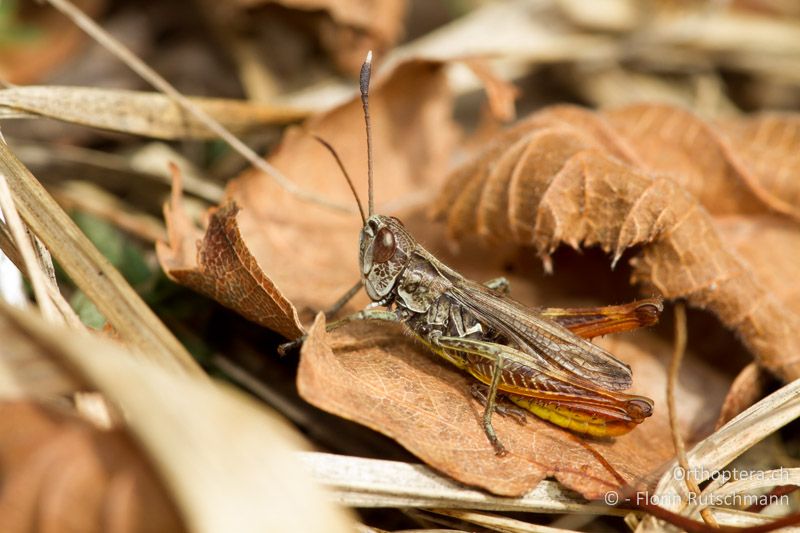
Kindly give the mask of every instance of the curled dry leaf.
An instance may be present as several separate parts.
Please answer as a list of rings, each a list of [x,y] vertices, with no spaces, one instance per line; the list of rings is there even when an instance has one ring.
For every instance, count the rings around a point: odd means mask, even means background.
[[[435,215],[446,221],[451,237],[475,232],[490,240],[509,239],[521,245],[533,245],[545,261],[561,242],[576,248],[598,246],[612,255],[615,263],[628,248],[642,247],[632,261],[635,281],[654,287],[668,298],[685,298],[693,305],[714,312],[726,326],[736,331],[762,365],[786,381],[800,377],[800,308],[796,267],[800,258],[800,185],[789,179],[799,159],[791,149],[800,132],[796,117],[764,116],[717,124],[706,122],[681,109],[660,105],[636,105],[599,114],[565,105],[540,111],[505,133],[485,153],[452,174],[434,208]]]
[[[152,468],[123,430],[102,431],[73,416],[30,401],[16,401],[0,403],[0,477],[3,487],[0,497],[0,520],[6,533],[34,531],[95,532],[184,531],[183,523],[176,508]]]
[[[475,57],[465,59],[464,62],[467,66],[480,81],[484,86],[486,91],[489,109],[493,117],[500,121],[507,122],[513,120],[516,114],[514,101],[520,96],[520,90],[512,83],[504,80],[495,74],[487,60]]]
[[[180,194],[180,179],[174,166],[175,178],[171,204],[164,209],[169,232],[169,244],[157,242],[157,251],[159,259],[165,271],[171,279],[210,297],[248,318],[289,338],[300,336],[303,330],[294,307],[261,269],[243,241],[236,219],[238,209],[234,203],[228,203],[210,213],[210,221],[202,240],[182,206]]]
[[[322,318],[317,319],[303,348],[297,384],[301,395],[314,405],[366,425],[393,438],[431,466],[464,483],[483,488],[500,495],[519,496],[531,489],[548,475],[591,500],[620,485],[595,454],[599,454],[633,486],[652,485],[664,464],[674,456],[665,404],[666,360],[671,352],[671,345],[643,332],[634,333],[635,345],[624,335],[598,343],[632,366],[635,392],[655,399],[655,414],[630,433],[615,439],[583,439],[530,415],[523,426],[511,417],[494,416],[494,426],[510,454],[498,459],[481,426],[483,407],[470,396],[471,378],[435,356],[392,323],[357,323],[326,335]],[[683,405],[678,415],[680,428],[687,441],[693,443],[711,433],[717,412],[728,384],[707,367],[689,358],[681,374],[679,393]],[[417,236],[424,233],[426,249],[473,279],[484,280],[496,276],[511,259],[502,254],[471,242],[467,250],[456,255],[448,253],[444,234],[424,230],[424,218],[417,213],[401,217]],[[542,302],[541,290],[528,279],[511,277],[511,294],[525,303]]]

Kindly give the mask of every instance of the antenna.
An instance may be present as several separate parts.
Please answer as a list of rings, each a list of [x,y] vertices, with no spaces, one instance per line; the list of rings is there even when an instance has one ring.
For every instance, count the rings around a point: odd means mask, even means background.
[[[357,193],[353,183],[342,162],[336,150],[325,140],[315,134],[311,134],[313,138],[321,144],[332,154],[349,185],[358,206],[359,211],[363,224],[366,225],[366,218],[361,201]]]
[[[360,82],[360,90],[366,128],[367,141],[368,169],[368,210],[369,216],[373,216],[374,210],[373,181],[373,152],[372,145],[371,124],[369,112],[369,87],[372,64],[372,52],[370,49],[361,68],[359,80]]]

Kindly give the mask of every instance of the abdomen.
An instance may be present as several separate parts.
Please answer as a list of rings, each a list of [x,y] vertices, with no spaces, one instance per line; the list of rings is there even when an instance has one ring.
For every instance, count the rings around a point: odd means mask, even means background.
[[[652,414],[654,404],[648,398],[620,393],[554,379],[525,365],[516,363],[503,369],[498,388],[508,399],[536,416],[568,430],[596,437],[613,437],[627,433]],[[447,349],[431,343],[415,331],[415,335],[432,351],[452,364],[466,371],[488,386],[491,382],[493,362],[483,357],[453,349]]]

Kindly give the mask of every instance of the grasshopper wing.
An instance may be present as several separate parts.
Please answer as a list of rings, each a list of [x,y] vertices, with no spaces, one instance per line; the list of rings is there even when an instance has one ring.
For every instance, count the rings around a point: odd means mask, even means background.
[[[503,295],[496,293],[477,283],[462,278],[454,281],[448,292],[453,299],[479,317],[482,322],[500,332],[518,346],[520,350],[532,358],[531,367],[544,367],[552,369],[555,374],[575,376],[577,381],[592,388],[600,387],[613,391],[627,390],[632,384],[632,375],[630,367],[601,348],[574,334],[562,326],[539,315],[537,311]]]

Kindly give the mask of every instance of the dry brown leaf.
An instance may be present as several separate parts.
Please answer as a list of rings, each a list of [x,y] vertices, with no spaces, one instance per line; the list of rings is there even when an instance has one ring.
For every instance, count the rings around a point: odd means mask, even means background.
[[[791,161],[796,167],[799,160],[791,143],[798,135],[797,127],[791,128],[798,120],[744,120],[729,128],[715,126],[678,107],[653,104],[638,104],[606,112],[602,114],[615,131],[637,154],[644,170],[656,175],[666,174],[695,197],[714,216],[734,214],[758,214],[773,211],[781,212],[800,220],[800,185],[788,183],[782,171],[792,172]],[[769,157],[759,158],[765,151],[760,143],[770,143]],[[728,129],[736,134],[736,144],[732,146],[728,139]],[[742,154],[750,155],[748,159],[739,159]],[[763,172],[764,164],[770,167],[768,172]],[[762,172],[756,174],[759,165]]]
[[[508,219],[517,218],[516,211],[524,213],[534,207],[547,183],[537,184],[535,180],[521,180],[527,171],[542,174],[542,179],[548,180],[548,172],[533,161],[528,164],[518,165],[510,152],[530,153],[527,158],[544,159],[540,163],[558,166],[573,153],[583,147],[592,146],[604,149],[622,161],[636,161],[636,157],[629,147],[618,139],[605,121],[590,111],[571,106],[555,106],[525,119],[497,137],[481,156],[463,165],[450,174],[438,201],[433,207],[434,218],[446,218],[449,233],[456,238],[475,230],[475,211],[482,221],[477,225],[477,232],[488,239],[497,234],[501,241],[508,240],[502,231],[514,231],[516,239],[531,239],[532,235],[519,224],[510,224]],[[526,141],[531,132],[547,134]],[[503,194],[507,187],[513,187],[513,194]],[[507,210],[507,215],[498,216]],[[553,139],[561,136],[563,140]],[[499,163],[502,155],[504,162]],[[488,224],[498,225],[491,228]]]
[[[280,333],[288,338],[294,338],[301,335],[303,330],[294,307],[259,267],[242,238],[236,219],[238,209],[233,202],[211,211],[209,224],[204,236],[195,228],[182,206],[180,183],[176,168],[176,175],[171,204],[165,207],[165,217],[168,227],[169,243],[157,242],[158,258],[169,277],[175,281],[210,297],[257,323]]]
[[[493,116],[498,120],[505,122],[514,120],[516,114],[514,102],[521,94],[518,88],[512,83],[504,80],[496,75],[493,71],[490,64],[484,59],[474,57],[464,60],[464,62],[481,82],[486,90],[489,108]]]
[[[94,532],[184,531],[183,523],[176,508],[152,468],[123,430],[102,431],[71,415],[28,401],[17,401],[0,404],[0,478],[3,488],[0,499],[0,520],[6,533],[35,531]]]
[[[800,211],[800,188],[796,178],[800,169],[800,154],[797,149],[800,139],[800,117],[793,114],[764,113],[752,117],[736,120],[728,120],[720,123],[730,147],[730,153],[736,156],[748,182],[760,197],[764,197],[769,205],[777,211],[789,214],[797,219]]]
[[[713,311],[725,325],[736,331],[762,365],[787,381],[800,376],[800,340],[795,333],[800,326],[796,269],[800,239],[796,182],[770,176],[756,150],[742,150],[745,139],[784,133],[764,152],[770,161],[780,162],[779,147],[784,147],[788,169],[797,157],[788,151],[795,118],[758,129],[759,120],[744,121],[739,129],[708,124],[676,107],[638,105],[601,114],[561,106],[535,114],[507,132],[479,158],[451,174],[433,212],[446,220],[451,234],[457,237],[472,232],[535,247],[545,260],[563,242],[575,248],[599,246],[617,261],[626,249],[641,245],[641,251],[633,260],[635,281],[657,288],[666,298],[686,298],[694,306]]]

